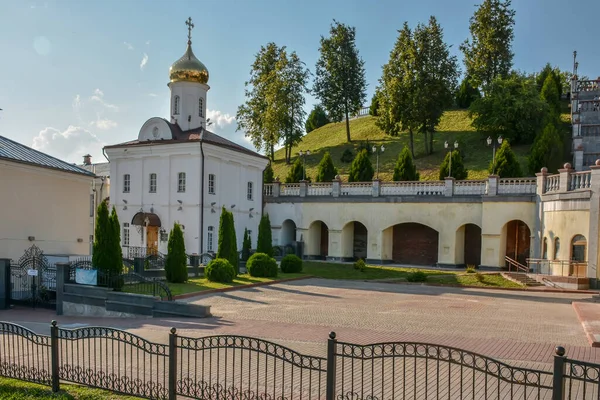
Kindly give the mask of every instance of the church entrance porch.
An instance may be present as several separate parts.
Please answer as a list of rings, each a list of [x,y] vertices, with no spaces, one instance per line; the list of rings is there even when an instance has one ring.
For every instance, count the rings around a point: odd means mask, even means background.
[[[147,254],[156,254],[158,251],[158,233],[159,227],[155,226],[148,226],[146,230],[146,234]]]

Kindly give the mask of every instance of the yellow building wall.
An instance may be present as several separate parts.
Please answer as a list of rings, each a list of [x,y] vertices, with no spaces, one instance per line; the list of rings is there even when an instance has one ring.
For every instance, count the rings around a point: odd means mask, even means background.
[[[544,221],[542,239],[547,237],[548,249],[548,259],[571,260],[571,241],[575,235],[584,235],[589,242],[589,211],[585,210],[577,210],[575,211],[546,211],[543,215]],[[555,238],[559,238],[560,244],[559,254],[555,258]],[[589,246],[586,247],[586,260],[589,258],[587,253]]]
[[[90,215],[90,191],[91,177],[10,162],[0,161],[0,185],[1,189],[0,204],[0,258],[9,258],[16,260],[22,256],[23,252],[34,244],[47,254],[89,255]],[[35,237],[34,241],[27,240],[29,236]]]

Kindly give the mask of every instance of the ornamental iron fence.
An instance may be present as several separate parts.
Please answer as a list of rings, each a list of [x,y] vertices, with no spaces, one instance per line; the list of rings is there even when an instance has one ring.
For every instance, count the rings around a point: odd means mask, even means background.
[[[362,345],[337,341],[335,333],[331,333],[327,345],[326,357],[305,355],[283,346],[257,338],[230,335],[195,338],[180,336],[171,328],[167,344],[154,343],[125,331],[103,327],[89,327],[74,329],[61,329],[54,320],[50,327],[50,336],[40,335],[24,327],[7,322],[0,322],[0,376],[47,385],[55,392],[59,390],[61,382],[68,382],[148,399],[174,399],[178,397],[198,399],[290,400],[295,399],[358,400],[419,399],[597,399],[599,395],[600,365],[567,358],[563,347],[557,347],[553,367],[538,370],[509,364],[458,348],[424,343],[396,342]]]

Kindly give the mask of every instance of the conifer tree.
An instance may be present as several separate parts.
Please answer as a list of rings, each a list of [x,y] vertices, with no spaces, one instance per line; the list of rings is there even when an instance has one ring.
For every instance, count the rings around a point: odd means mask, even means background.
[[[266,185],[267,184],[273,183],[274,179],[274,172],[272,168],[271,163],[269,163],[263,172],[263,181]]]
[[[115,257],[119,260],[121,260],[115,267],[115,272],[120,273],[122,270],[122,258],[123,258],[122,253],[121,241],[120,228],[120,223],[114,205],[113,205],[110,217],[109,217],[111,224],[113,228],[113,238],[112,243],[114,247]]]
[[[242,255],[241,257],[242,261],[247,261],[250,255],[251,247],[251,238],[247,229],[248,228],[245,228],[244,233],[242,249]]]
[[[448,152],[441,165],[440,166],[439,180],[443,180],[447,177],[450,176],[458,180],[463,180],[467,178],[468,172],[465,167],[463,161],[461,153],[457,150],[453,150],[452,152]],[[450,166],[450,157],[452,157],[452,161]]]
[[[472,102],[481,97],[481,95],[478,89],[472,86],[471,82],[468,76],[463,79],[463,80],[459,88],[456,98],[456,102],[458,107],[464,109],[469,108]]]
[[[320,104],[316,104],[313,109],[309,115],[306,121],[305,126],[306,134],[329,123],[329,119],[324,109]]]
[[[258,237],[257,242],[257,253],[264,253],[272,257],[273,255],[272,237],[271,226],[269,216],[266,212],[261,218],[259,225]]]
[[[304,162],[301,157],[298,157],[292,166],[286,178],[285,183],[296,183],[300,182],[303,178],[307,181],[310,181],[310,177],[306,173],[304,166]]]
[[[559,168],[561,168],[563,157],[563,144],[556,126],[554,122],[549,122],[541,133],[537,137],[530,151],[528,159],[528,168],[531,175],[540,172],[541,168],[546,167],[550,173],[556,173]]]
[[[318,170],[316,178],[316,182],[331,182],[335,177],[338,173],[337,169],[334,165],[331,157],[329,152],[326,152],[323,157],[318,166]]]
[[[369,115],[374,116],[378,116],[379,100],[377,93],[377,91],[373,96],[371,102],[371,104],[369,110]]]
[[[183,234],[181,227],[178,223],[175,223],[169,235],[168,246],[168,252],[165,264],[165,272],[167,281],[173,283],[182,283],[188,281],[187,259]]]
[[[349,171],[349,175],[348,182],[364,182],[371,181],[374,174],[374,170],[370,159],[367,150],[363,149],[357,154],[352,163]]]
[[[545,101],[549,105],[551,113],[555,115],[560,115],[560,90],[561,88],[557,86],[556,81],[555,74],[551,73],[547,75],[547,76],[542,87],[540,95],[541,99]]]
[[[497,175],[501,178],[514,178],[522,176],[522,171],[519,162],[511,148],[508,141],[505,138],[500,148],[496,153],[495,158],[495,165],[491,161],[489,168],[489,173]]]
[[[113,243],[115,235],[114,234],[114,227],[110,219],[108,209],[107,203],[102,201],[98,207],[96,219],[95,235],[93,244],[92,265],[99,271],[110,275],[116,269],[115,265],[122,265],[122,259],[118,260],[118,253],[115,252],[115,247]]]
[[[229,260],[235,271],[237,276],[239,272],[239,255],[237,247],[237,237],[235,228],[235,224],[234,217],[232,212],[228,212],[229,224],[230,228],[229,235],[231,243],[230,248],[230,256]]]
[[[218,245],[218,249],[216,258],[222,258],[227,259],[234,268],[237,274],[238,268],[238,256],[236,238],[233,216],[234,215],[223,207],[220,219]]]
[[[405,146],[399,155],[394,169],[393,180],[396,181],[417,181],[421,178],[414,163],[409,149]]]

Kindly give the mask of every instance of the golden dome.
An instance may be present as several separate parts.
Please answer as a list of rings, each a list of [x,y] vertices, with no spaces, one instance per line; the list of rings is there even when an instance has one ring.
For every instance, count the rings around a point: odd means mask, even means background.
[[[205,65],[195,57],[191,47],[191,42],[188,41],[187,49],[184,55],[174,63],[171,66],[169,70],[170,76],[170,82],[174,82],[183,81],[200,83],[204,84],[208,84],[209,74]]]

